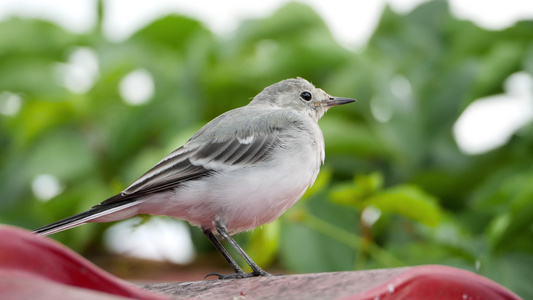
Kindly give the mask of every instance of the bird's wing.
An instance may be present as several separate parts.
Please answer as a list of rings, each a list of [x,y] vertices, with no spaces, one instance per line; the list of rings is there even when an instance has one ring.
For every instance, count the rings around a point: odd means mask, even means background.
[[[209,126],[205,126],[184,145],[171,153],[119,194],[101,203],[102,205],[163,191],[180,186],[180,184],[219,172],[230,170],[246,165],[252,165],[262,163],[263,159],[268,156],[273,148],[283,145],[279,133],[291,125],[290,118],[275,112],[271,115],[259,114],[253,117],[233,118],[227,118],[230,114],[226,113],[213,120]],[[228,126],[230,121],[233,126]]]
[[[124,196],[134,197],[158,192],[179,186],[181,183],[203,177],[212,175],[213,173],[232,169],[244,164],[254,164],[267,155],[273,147],[279,144],[279,139],[273,133],[247,137],[245,138],[234,137],[225,141],[219,141],[197,145],[193,148],[190,148],[186,145],[178,149],[167,156],[122,192]]]

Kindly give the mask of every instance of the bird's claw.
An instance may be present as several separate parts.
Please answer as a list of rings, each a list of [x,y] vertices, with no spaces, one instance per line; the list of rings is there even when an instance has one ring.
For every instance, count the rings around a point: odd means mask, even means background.
[[[228,279],[238,279],[256,277],[266,277],[282,275],[283,274],[277,274],[273,275],[269,273],[262,270],[258,272],[256,272],[246,273],[242,272],[226,274],[217,273],[215,272],[207,274],[204,278],[205,279],[210,276],[218,276],[218,279],[223,279],[221,280]]]

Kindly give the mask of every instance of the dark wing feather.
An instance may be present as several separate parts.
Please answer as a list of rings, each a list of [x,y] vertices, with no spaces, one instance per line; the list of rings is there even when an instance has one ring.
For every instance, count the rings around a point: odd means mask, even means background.
[[[163,191],[177,187],[184,182],[201,178],[205,176],[209,176],[216,172],[228,169],[234,166],[246,164],[255,164],[260,163],[260,159],[269,154],[270,150],[280,144],[280,140],[275,134],[270,133],[252,137],[250,141],[242,142],[246,140],[234,137],[225,141],[208,143],[193,147],[187,144],[171,153],[142,176],[120,194],[101,203],[100,205],[105,205],[114,202],[137,197]]]

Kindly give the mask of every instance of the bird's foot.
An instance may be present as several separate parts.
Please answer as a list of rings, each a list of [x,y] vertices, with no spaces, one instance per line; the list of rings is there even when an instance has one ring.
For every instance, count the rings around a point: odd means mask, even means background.
[[[207,274],[204,278],[204,279],[210,276],[218,276],[219,279],[238,279],[256,277],[265,277],[278,276],[283,274],[277,274],[273,275],[269,273],[262,270],[261,270],[257,272],[246,273],[242,272],[226,274],[217,273],[215,272]]]

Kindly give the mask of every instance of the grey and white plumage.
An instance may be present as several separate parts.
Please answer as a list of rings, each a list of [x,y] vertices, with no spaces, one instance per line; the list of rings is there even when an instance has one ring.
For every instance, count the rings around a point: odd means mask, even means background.
[[[107,222],[121,220],[139,214],[165,215],[188,221],[192,224],[201,227],[212,241],[212,232],[226,231],[232,233],[248,230],[273,221],[294,204],[314,182],[324,159],[324,139],[317,122],[330,107],[355,101],[351,99],[332,97],[302,78],[284,80],[266,88],[247,105],[224,113],[204,126],[182,146],[168,155],[123,191],[82,213],[37,229],[37,233],[46,235],[90,222]],[[232,266],[237,273],[242,272],[238,266]],[[231,264],[231,258],[225,257]]]

